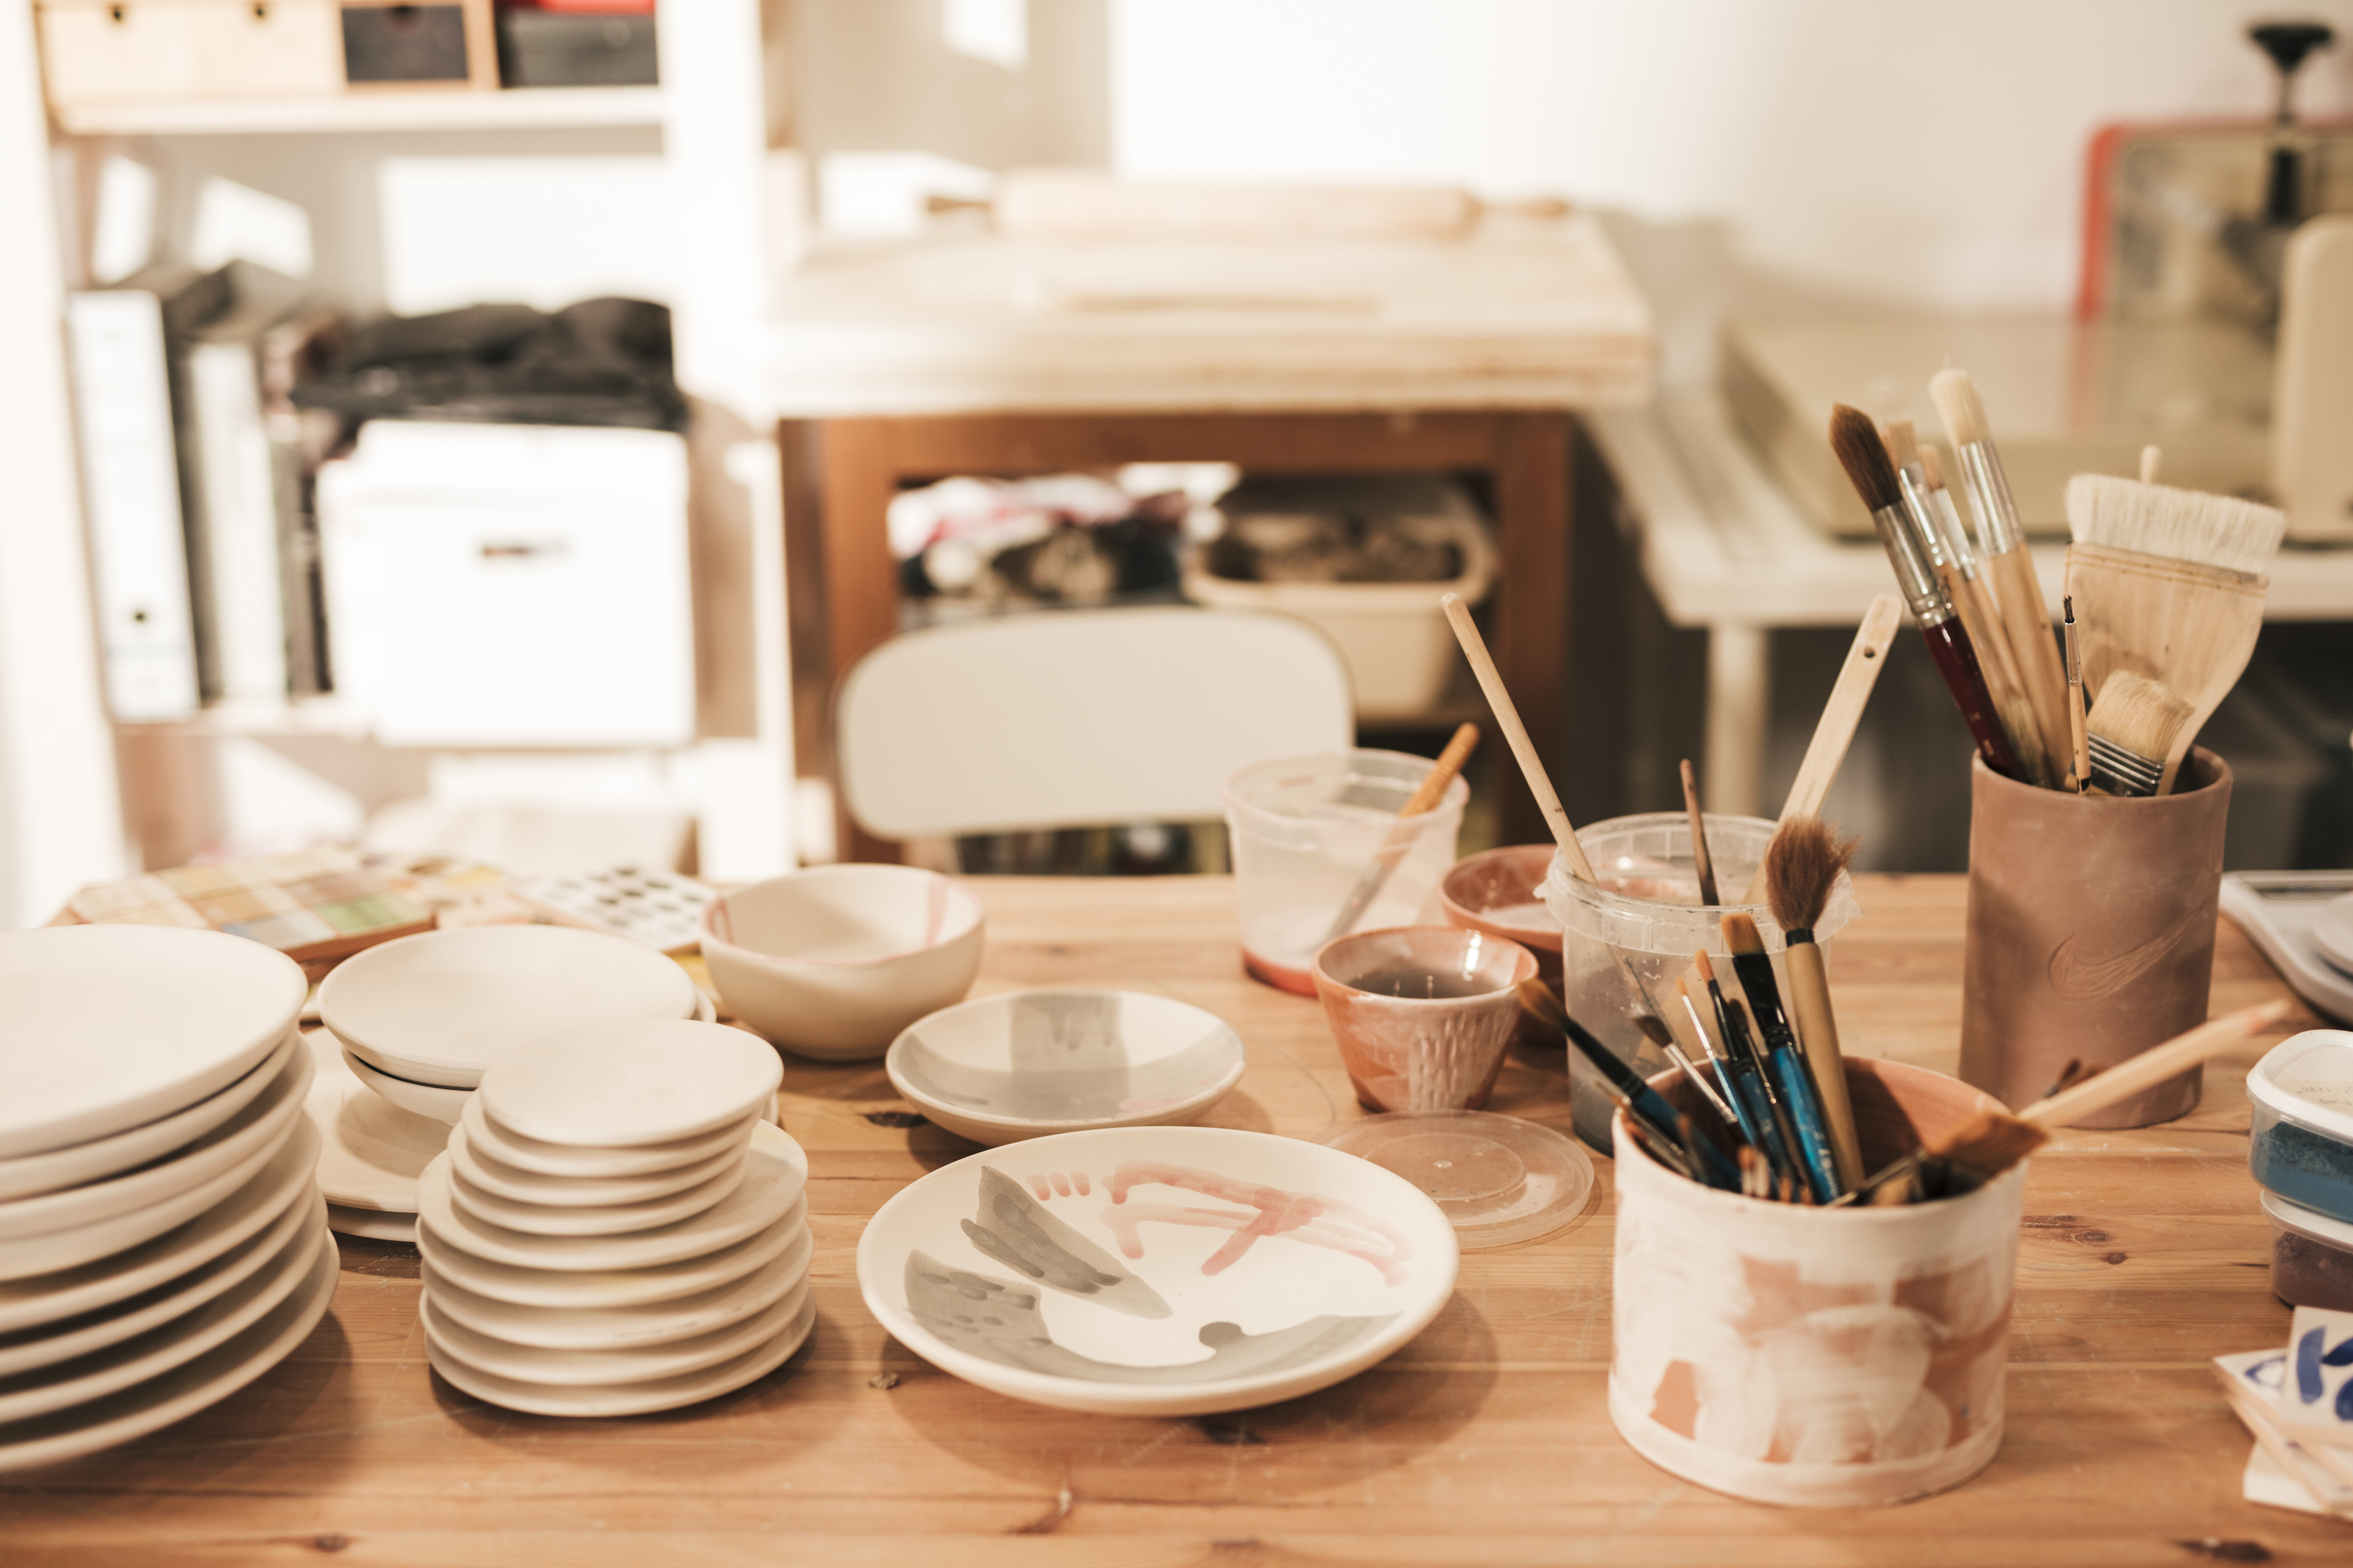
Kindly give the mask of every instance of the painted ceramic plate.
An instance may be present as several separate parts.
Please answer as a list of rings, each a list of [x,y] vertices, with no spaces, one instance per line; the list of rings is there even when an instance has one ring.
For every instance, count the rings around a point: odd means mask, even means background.
[[[244,1184],[182,1224],[126,1250],[71,1268],[0,1283],[0,1333],[11,1333],[40,1324],[57,1323],[137,1296],[180,1277],[233,1247],[280,1215],[289,1205],[313,1192],[312,1171],[322,1144],[315,1129],[306,1121],[297,1122],[284,1146]]]
[[[1161,1127],[1065,1133],[979,1153],[926,1175],[887,1202],[866,1228],[858,1249],[858,1274],[865,1303],[901,1342],[944,1371],[1002,1394],[1050,1406],[1103,1414],[1182,1415],[1238,1410],[1305,1394],[1352,1376],[1404,1346],[1436,1317],[1451,1295],[1460,1258],[1453,1228],[1437,1205],[1406,1181],[1367,1162],[1306,1142],[1228,1129]]]
[[[308,986],[299,965],[261,942],[217,932],[139,925],[82,925],[0,933],[0,992],[8,1001],[0,1023],[0,1157],[17,1158],[100,1139],[176,1113],[228,1087],[269,1055],[297,1017]]]
[[[433,931],[383,943],[347,959],[328,974],[318,991],[322,1016],[337,1037],[384,1071],[415,1082],[473,1089],[489,1064],[514,1045],[617,1018],[690,1019],[697,1015],[700,998],[691,978],[670,958],[624,938],[551,925],[483,925]]]
[[[111,1447],[164,1426],[216,1403],[269,1370],[293,1352],[325,1314],[340,1278],[335,1250],[324,1247],[301,1284],[265,1316],[223,1343],[155,1378],[91,1403],[0,1427],[0,1472],[53,1462]]]
[[[1114,991],[1040,990],[980,998],[928,1016],[901,1033],[885,1056],[886,1072],[900,1093],[948,1131],[993,1146],[1073,1130],[1191,1123],[1238,1084],[1247,1064],[1241,1040],[1215,1015],[1166,997]]]

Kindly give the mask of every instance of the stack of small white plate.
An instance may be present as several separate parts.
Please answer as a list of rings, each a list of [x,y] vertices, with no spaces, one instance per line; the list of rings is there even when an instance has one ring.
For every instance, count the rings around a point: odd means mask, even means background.
[[[764,1116],[782,1079],[776,1051],[752,1035],[712,1024],[619,1022],[571,1032],[508,1052],[487,1069],[448,1146],[420,1178],[417,1238],[424,1264],[421,1309],[430,1364],[457,1389],[507,1408],[554,1415],[619,1415],[674,1408],[718,1396],[767,1374],[800,1347],[813,1324],[803,1151]]]
[[[220,1400],[286,1357],[323,1315],[337,1283],[337,1258],[313,1175],[320,1142],[302,1112],[313,1067],[295,1026],[307,985],[298,965],[263,944],[211,931],[94,924],[0,934],[0,1470],[49,1462],[123,1442]]]
[[[711,1019],[709,1005],[684,970],[661,953],[626,939],[565,926],[467,926],[402,939],[364,951],[339,965],[320,986],[320,1009],[327,1026],[311,1037],[319,1073],[310,1110],[325,1142],[318,1174],[336,1231],[382,1239],[414,1240],[418,1176],[444,1147],[491,1062],[521,1042],[613,1019]]]

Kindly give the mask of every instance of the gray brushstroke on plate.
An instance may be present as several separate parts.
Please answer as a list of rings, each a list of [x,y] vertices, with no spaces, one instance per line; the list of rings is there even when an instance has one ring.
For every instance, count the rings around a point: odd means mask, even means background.
[[[1219,1024],[1182,1050],[1155,1061],[1130,1065],[1122,1054],[1112,1066],[1093,1048],[1049,1051],[1033,1039],[1027,1048],[1018,1022],[1013,1038],[1013,1069],[1000,1070],[955,1061],[931,1047],[918,1032],[909,1037],[902,1068],[918,1087],[946,1103],[1031,1121],[1103,1121],[1133,1114],[1131,1101],[1182,1100],[1224,1076],[1241,1053],[1232,1030]]]
[[[910,1315],[947,1345],[1000,1364],[1038,1373],[1095,1382],[1136,1384],[1189,1384],[1275,1374],[1308,1364],[1353,1345],[1394,1321],[1394,1315],[1358,1318],[1324,1315],[1261,1335],[1249,1335],[1232,1322],[1210,1322],[1198,1331],[1200,1342],[1213,1352],[1205,1361],[1173,1366],[1133,1366],[1092,1360],[1054,1343],[1039,1310],[1037,1291],[1028,1286],[949,1267],[916,1249],[908,1256],[903,1280]]]
[[[1035,1281],[1071,1295],[1092,1300],[1124,1314],[1150,1319],[1172,1317],[1172,1309],[1152,1287],[1124,1268],[1113,1257],[1038,1204],[1018,1184],[993,1166],[982,1169],[976,1217],[960,1222],[970,1242],[984,1254]]]

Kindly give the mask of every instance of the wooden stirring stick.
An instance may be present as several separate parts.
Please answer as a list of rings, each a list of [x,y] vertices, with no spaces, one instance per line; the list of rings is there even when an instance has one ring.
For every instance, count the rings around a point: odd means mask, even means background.
[[[1777,820],[1781,823],[1820,815],[1821,805],[1843,761],[1902,621],[1903,604],[1895,595],[1883,594],[1875,596],[1856,633],[1831,694],[1824,707],[1797,776]],[[1754,906],[1763,900],[1765,876],[1761,861],[1740,903]]]
[[[1598,878],[1553,787],[1464,600],[1458,593],[1441,595],[1442,607],[1528,784],[1573,875],[1584,882],[1598,885]]]
[[[1463,722],[1398,812],[1398,821],[1345,901],[1323,940],[1327,942],[1348,933],[1361,918],[1398,865],[1408,856],[1417,836],[1413,820],[1435,808],[1475,747],[1481,734],[1475,723]]]
[[[1690,759],[1681,760],[1680,773],[1693,844],[1694,863],[1702,907],[1716,907],[1719,903],[1719,892],[1705,837],[1704,821],[1700,803],[1695,772]]]

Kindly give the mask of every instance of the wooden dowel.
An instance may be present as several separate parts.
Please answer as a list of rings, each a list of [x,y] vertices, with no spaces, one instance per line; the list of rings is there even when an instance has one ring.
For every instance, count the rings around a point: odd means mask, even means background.
[[[1904,607],[1896,595],[1882,594],[1874,597],[1857,631],[1778,820],[1784,823],[1805,816],[1817,816],[1847,752],[1900,625]],[[1763,900],[1764,874],[1761,861],[1741,900],[1744,905],[1756,905]]]
[[[2019,1110],[2020,1118],[2047,1126],[2064,1127],[2155,1086],[2200,1063],[2286,1016],[2295,1010],[2294,1004],[2284,999],[2245,1008],[2215,1018],[2125,1061],[2107,1068],[2081,1084]]]
[[[1536,752],[1465,602],[1459,594],[1442,595],[1440,604],[1513,753],[1573,875],[1590,885],[1599,880]]]

